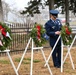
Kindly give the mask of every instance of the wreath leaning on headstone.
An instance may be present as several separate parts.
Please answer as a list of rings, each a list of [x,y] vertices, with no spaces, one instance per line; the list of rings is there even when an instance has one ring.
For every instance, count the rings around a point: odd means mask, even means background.
[[[11,31],[9,27],[4,23],[0,23],[0,49],[1,51],[6,50],[6,49],[10,44],[10,43],[12,40],[11,35]]]
[[[65,25],[63,27],[62,25],[61,31],[61,35],[63,42],[64,45],[70,45],[72,42],[72,29],[69,27],[71,26]]]
[[[35,24],[31,31],[30,35],[34,41],[35,45],[37,46],[41,46],[46,43],[46,39],[44,37],[45,32],[46,32],[42,25],[40,24]]]

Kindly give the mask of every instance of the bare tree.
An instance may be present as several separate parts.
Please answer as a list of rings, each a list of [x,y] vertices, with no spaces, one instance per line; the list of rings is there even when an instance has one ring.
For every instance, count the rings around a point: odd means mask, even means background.
[[[2,1],[0,0],[0,22],[3,22],[4,21],[3,16],[3,12]]]
[[[10,8],[9,4],[8,4],[4,1],[2,1],[3,10],[4,14],[3,12],[4,17],[4,21],[8,21],[8,15],[11,9]]]

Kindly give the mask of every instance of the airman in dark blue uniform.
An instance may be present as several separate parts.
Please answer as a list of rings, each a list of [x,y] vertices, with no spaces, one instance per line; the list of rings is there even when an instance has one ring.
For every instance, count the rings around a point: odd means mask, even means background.
[[[60,13],[56,10],[50,10],[50,20],[49,21],[45,23],[46,34],[48,35],[50,39],[49,38],[50,46],[53,48],[57,40],[57,39],[60,34],[61,27],[62,25],[59,19],[57,19],[58,13]],[[53,54],[52,52],[52,56],[53,62],[55,67],[60,68],[61,64],[61,39],[60,39],[55,49],[54,50]]]

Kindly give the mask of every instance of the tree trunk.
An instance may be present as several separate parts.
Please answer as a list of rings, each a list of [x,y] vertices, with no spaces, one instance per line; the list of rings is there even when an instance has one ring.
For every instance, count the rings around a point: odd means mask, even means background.
[[[49,4],[49,10],[54,9],[54,0],[48,0]]]
[[[0,1],[0,22],[3,22],[4,21],[3,16],[3,11],[2,4],[1,0]]]
[[[65,11],[66,21],[66,25],[68,23],[69,25],[69,1],[67,0],[65,0]]]
[[[54,9],[54,0],[48,0],[49,6],[49,11],[52,9]],[[50,13],[49,16],[50,18]]]

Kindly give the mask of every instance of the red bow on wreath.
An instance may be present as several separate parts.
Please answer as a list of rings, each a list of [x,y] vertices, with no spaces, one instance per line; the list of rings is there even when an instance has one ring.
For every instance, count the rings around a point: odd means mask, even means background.
[[[66,29],[66,34],[70,35],[71,33],[68,28],[69,27],[65,27]]]
[[[8,37],[11,39],[12,39],[9,33],[7,32],[5,32],[5,28],[3,28],[0,24],[0,30],[3,36]]]
[[[0,29],[2,33],[2,35],[6,36],[6,33],[4,28],[0,25]]]
[[[41,27],[38,25],[36,26],[37,30],[37,37],[39,41],[40,39],[40,35],[41,37],[40,33]]]

